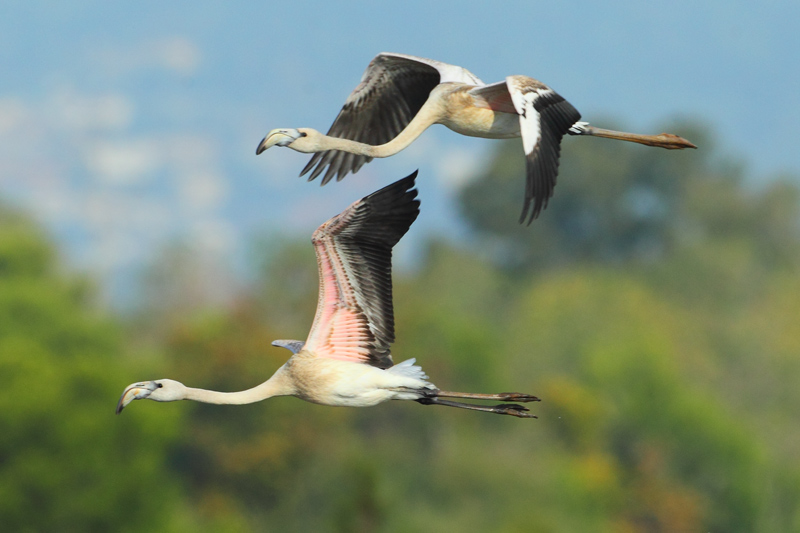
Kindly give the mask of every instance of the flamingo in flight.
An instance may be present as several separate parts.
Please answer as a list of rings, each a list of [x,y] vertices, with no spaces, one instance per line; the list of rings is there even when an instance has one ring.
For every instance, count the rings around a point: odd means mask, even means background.
[[[580,121],[581,115],[571,104],[543,83],[527,76],[513,75],[500,82],[487,85],[465,68],[424,58],[394,53],[381,53],[370,62],[359,84],[350,95],[326,135],[310,128],[272,129],[256,149],[256,155],[275,145],[288,147],[300,152],[315,154],[299,175],[310,173],[309,182],[327,170],[322,180],[323,186],[336,175],[338,181],[373,159],[391,156],[406,148],[430,126],[439,123],[463,135],[497,139],[521,137],[526,158],[526,181],[524,201],[520,221],[530,224],[546,206],[556,184],[561,140],[564,134],[596,136],[629,141],[670,149],[697,148],[690,142],[673,134],[644,135],[601,129]]]
[[[356,202],[318,228],[312,236],[318,262],[320,281],[318,305],[311,330],[306,341],[276,340],[271,344],[292,350],[293,355],[266,381],[250,389],[238,392],[220,392],[189,387],[171,379],[137,382],[124,389],[116,409],[118,414],[134,399],[148,399],[162,402],[189,400],[217,404],[247,404],[278,396],[293,396],[322,405],[365,407],[391,400],[413,400],[425,405],[442,405],[527,418],[536,418],[527,408],[514,402],[489,406],[453,401],[446,398],[519,402],[539,401],[535,396],[520,393],[478,394],[441,391],[437,388],[412,358],[394,366],[389,348],[394,339],[391,269],[392,248],[408,230],[419,212],[414,173]]]

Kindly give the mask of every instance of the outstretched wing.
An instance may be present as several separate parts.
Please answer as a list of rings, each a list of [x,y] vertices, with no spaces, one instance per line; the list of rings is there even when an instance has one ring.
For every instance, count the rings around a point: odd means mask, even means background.
[[[315,318],[304,349],[320,357],[364,363],[381,368],[392,367],[392,361],[389,348],[394,339],[391,268],[392,248],[408,230],[419,213],[419,203],[414,185],[416,171],[409,176],[358,201],[316,229],[312,238],[318,261],[320,281],[319,298]]]
[[[363,75],[360,83],[350,95],[328,132],[328,136],[347,139],[375,146],[387,143],[399,134],[411,121],[426,101],[430,93],[440,82],[459,82],[477,85],[484,84],[466,69],[433,60],[403,54],[381,53],[372,60]],[[330,150],[316,153],[302,171],[301,176],[312,170],[308,181],[315,179],[328,167],[322,180],[323,186],[335,176],[340,180],[350,172],[354,173],[373,158],[337,150]]]
[[[561,139],[571,126],[580,119],[580,113],[567,101],[541,82],[525,76],[508,76],[506,82],[514,106],[519,115],[521,133],[526,160],[526,183],[524,204],[520,219],[520,224],[527,219],[527,224],[531,223],[547,205],[548,199],[552,196],[558,171]]]

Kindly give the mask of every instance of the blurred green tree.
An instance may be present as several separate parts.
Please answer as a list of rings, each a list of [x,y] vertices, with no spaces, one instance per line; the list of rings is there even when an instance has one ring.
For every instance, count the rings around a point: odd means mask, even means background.
[[[137,531],[157,523],[164,529],[184,530],[191,521],[182,519],[179,486],[165,471],[165,452],[178,432],[179,420],[171,413],[134,413],[121,424],[113,417],[114,402],[133,367],[121,360],[121,328],[106,319],[93,307],[90,284],[60,272],[54,247],[33,223],[4,205],[0,209],[0,374],[3,384],[0,390],[0,518],[3,531]]]
[[[368,409],[333,409],[283,397],[245,407],[140,402],[134,409],[149,417],[165,412],[184,421],[177,446],[169,448],[169,474],[181,480],[194,517],[207,527],[235,531],[425,531],[430,529],[523,532],[800,531],[800,464],[796,458],[800,328],[796,328],[800,231],[797,182],[788,177],[756,188],[740,162],[711,150],[714,137],[703,128],[684,124],[669,128],[700,144],[697,152],[674,153],[601,140],[566,141],[560,182],[550,207],[530,228],[516,225],[523,174],[519,155],[507,156],[502,143],[491,171],[464,191],[462,209],[476,230],[476,246],[466,250],[444,240],[432,241],[413,273],[395,273],[396,362],[415,356],[437,386],[477,391],[516,390],[536,392],[545,401],[532,406],[541,419],[529,425],[513,419],[399,402]],[[262,241],[257,282],[220,308],[173,306],[159,300],[158,371],[192,385],[223,390],[244,389],[268,377],[290,354],[268,344],[275,338],[304,338],[312,319],[318,290],[313,248],[304,239]],[[513,162],[520,169],[502,173]]]
[[[694,141],[701,149],[675,152],[598,139],[565,139],[562,154],[557,186],[547,208],[530,227],[518,224],[515,212],[520,209],[524,187],[524,160],[519,153],[519,143],[502,142],[485,171],[460,193],[461,212],[468,223],[483,239],[483,244],[498,265],[511,270],[527,271],[577,262],[616,264],[632,261],[661,258],[672,250],[675,240],[692,224],[686,218],[689,205],[693,200],[692,187],[695,182],[716,178],[723,183],[719,190],[729,189],[741,181],[741,168],[729,160],[717,161],[709,132],[697,124],[675,123],[666,128]]]

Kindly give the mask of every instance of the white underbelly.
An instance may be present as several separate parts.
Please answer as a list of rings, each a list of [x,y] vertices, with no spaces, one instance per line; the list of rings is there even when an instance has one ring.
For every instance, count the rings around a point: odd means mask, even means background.
[[[513,138],[521,137],[519,115],[500,112],[494,112],[488,109],[478,108],[471,108],[460,115],[446,118],[441,123],[459,134],[476,137],[498,139]]]
[[[294,361],[289,370],[291,372],[297,388],[296,396],[310,402],[334,406],[368,407],[393,399],[415,399],[419,395],[397,392],[397,388],[420,388],[421,382],[364,364],[321,358],[308,358]]]

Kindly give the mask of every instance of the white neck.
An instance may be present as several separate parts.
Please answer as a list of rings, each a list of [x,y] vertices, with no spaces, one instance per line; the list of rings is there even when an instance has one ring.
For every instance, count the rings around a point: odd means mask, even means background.
[[[427,128],[441,120],[444,116],[445,105],[440,98],[429,98],[412,120],[397,136],[387,143],[380,145],[371,145],[347,139],[332,137],[316,132],[316,147],[308,152],[315,152],[325,150],[339,150],[360,155],[376,158],[383,158],[395,155],[407,147],[423,133]]]
[[[183,399],[213,404],[230,405],[237,405],[254,403],[271,397],[291,395],[295,392],[294,387],[282,367],[267,381],[255,387],[243,391],[233,392],[221,392],[196,388],[186,387],[186,394]]]

